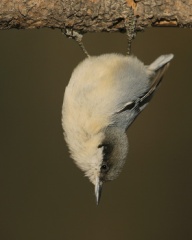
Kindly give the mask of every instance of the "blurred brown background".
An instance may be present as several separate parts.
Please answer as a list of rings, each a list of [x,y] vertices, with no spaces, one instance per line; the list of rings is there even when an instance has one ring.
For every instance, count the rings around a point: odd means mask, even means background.
[[[174,53],[175,56],[161,86],[152,101],[131,127],[128,132],[130,147],[126,167],[118,179],[105,185],[100,205],[96,207],[94,195],[94,188],[70,159],[63,137],[61,125],[61,109],[64,90],[73,69],[85,57],[81,50],[75,42],[64,37],[59,30],[12,30],[0,32],[0,161],[0,240],[69,240],[73,239],[94,240],[98,239],[123,240],[192,240],[192,195],[191,191],[192,183],[192,148],[191,144],[192,132],[192,33],[189,29],[163,28],[154,28],[138,34],[133,44],[133,53],[148,64],[161,54]],[[84,35],[84,43],[91,56],[109,52],[126,53],[127,44],[125,34],[113,34],[100,33]]]

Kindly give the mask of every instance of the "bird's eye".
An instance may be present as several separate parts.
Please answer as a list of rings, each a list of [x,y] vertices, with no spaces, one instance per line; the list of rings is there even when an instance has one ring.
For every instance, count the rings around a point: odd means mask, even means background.
[[[106,173],[109,169],[109,166],[105,163],[104,162],[101,166],[101,171],[102,173]]]

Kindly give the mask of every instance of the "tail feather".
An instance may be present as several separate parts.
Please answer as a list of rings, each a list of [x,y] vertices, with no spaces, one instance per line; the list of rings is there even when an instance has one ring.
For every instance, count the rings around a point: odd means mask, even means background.
[[[153,63],[151,63],[148,67],[149,70],[156,71],[161,68],[166,64],[171,61],[174,56],[173,54],[168,54],[166,55],[162,55],[156,59]]]

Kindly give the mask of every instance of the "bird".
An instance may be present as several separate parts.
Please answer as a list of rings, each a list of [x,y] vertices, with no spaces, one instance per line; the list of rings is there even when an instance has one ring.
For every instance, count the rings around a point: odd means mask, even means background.
[[[104,183],[116,179],[121,172],[125,163],[129,147],[126,131],[140,113],[148,104],[159,85],[174,55],[170,54],[162,55],[149,65],[146,65],[136,57],[132,55],[127,56],[115,53],[109,53],[96,56],[89,56],[79,63],[72,73],[70,80],[65,90],[62,108],[62,125],[65,139],[69,149],[70,155],[76,164],[95,187],[96,204],[98,205],[101,197],[102,189]]]

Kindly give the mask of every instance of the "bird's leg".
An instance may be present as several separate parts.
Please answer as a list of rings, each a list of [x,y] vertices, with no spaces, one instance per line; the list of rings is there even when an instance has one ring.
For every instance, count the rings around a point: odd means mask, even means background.
[[[63,32],[67,37],[75,40],[83,51],[88,58],[89,56],[89,55],[83,44],[82,38],[83,40],[83,34],[80,33],[76,31],[71,28],[72,29],[68,28],[64,28],[66,29],[63,29]]]
[[[128,42],[127,55],[130,55],[131,53],[131,44],[133,39],[135,38],[136,34],[135,28],[136,26],[136,17],[135,17],[133,9],[130,6],[129,16],[125,18],[125,25],[126,31]]]

